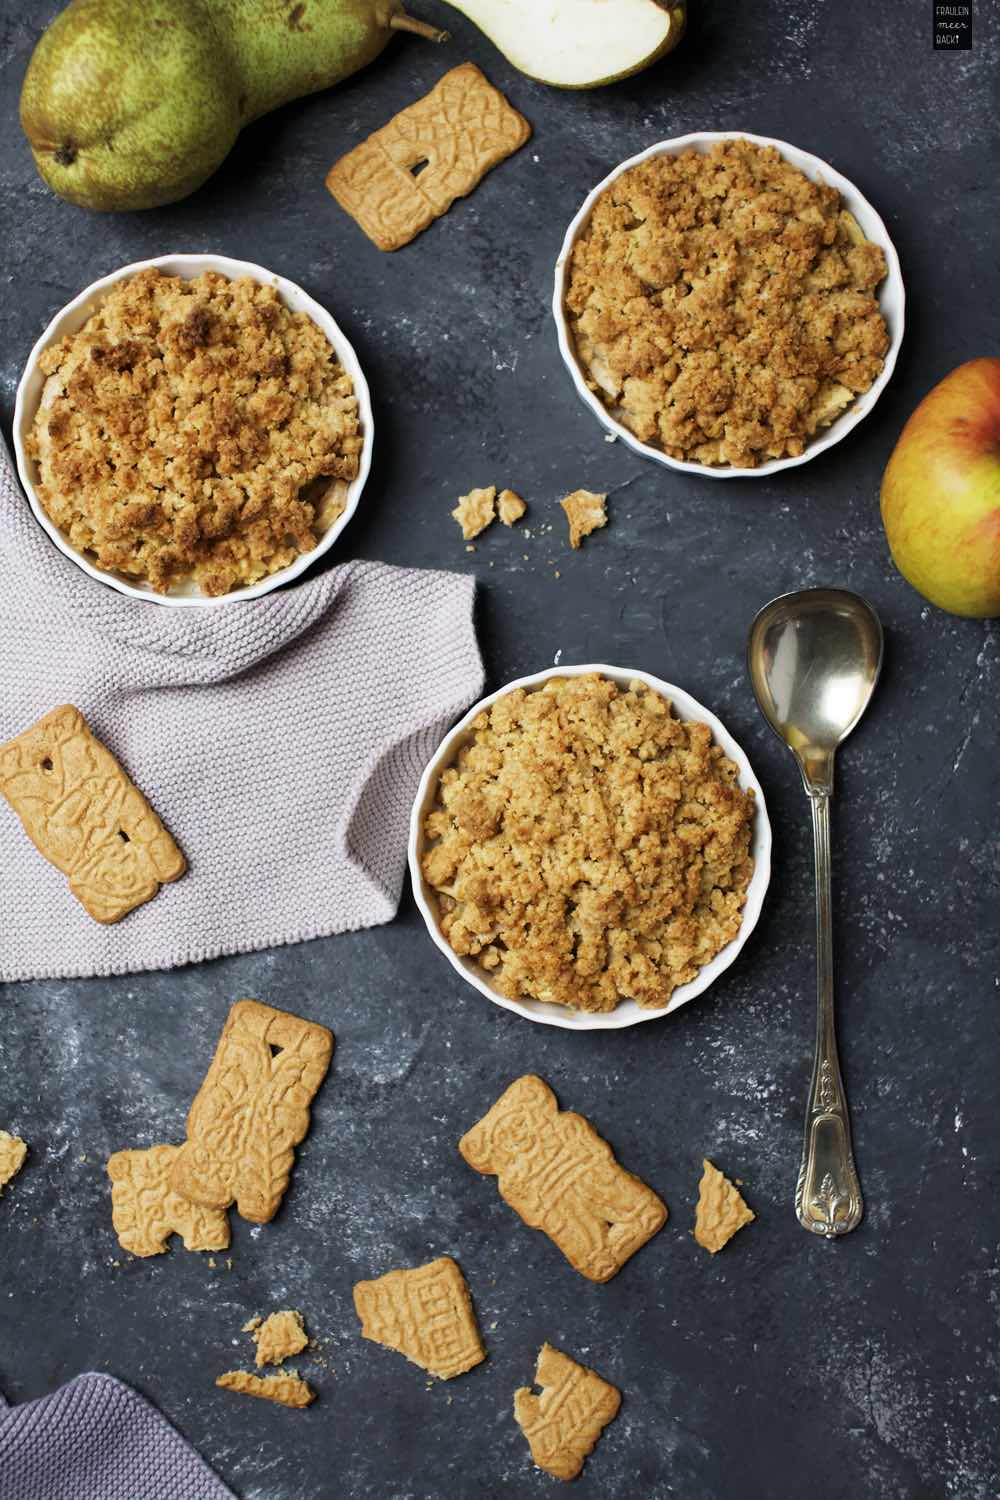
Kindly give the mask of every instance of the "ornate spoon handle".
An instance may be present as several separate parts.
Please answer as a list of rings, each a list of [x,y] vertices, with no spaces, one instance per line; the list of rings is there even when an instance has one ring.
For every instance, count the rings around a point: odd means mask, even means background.
[[[795,1202],[797,1216],[802,1226],[811,1232],[830,1238],[844,1234],[855,1228],[863,1215],[863,1202],[853,1157],[847,1101],[838,1060],[834,1015],[829,794],[812,792],[810,796],[815,850],[817,935],[817,983],[818,999],[816,1049],[805,1126],[804,1144]]]

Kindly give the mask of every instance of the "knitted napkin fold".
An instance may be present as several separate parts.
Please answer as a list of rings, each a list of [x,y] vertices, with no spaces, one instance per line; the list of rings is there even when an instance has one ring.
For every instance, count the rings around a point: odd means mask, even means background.
[[[408,814],[419,776],[449,724],[482,692],[483,671],[472,625],[474,580],[457,575],[350,561],[310,581],[254,600],[178,609],[132,599],[90,578],[52,544],[32,515],[0,442],[0,742],[7,741],[61,703],[73,703],[143,791],[188,858],[188,872],[112,927],[95,923],[70,892],[66,879],[33,848],[11,807],[0,797],[0,980],[110,975],[178,965],[383,923],[396,913],[404,871]]]
[[[179,1433],[145,1399],[116,1379],[96,1372],[81,1375],[48,1396],[10,1408],[0,1394],[0,1500],[235,1500],[233,1496]]]

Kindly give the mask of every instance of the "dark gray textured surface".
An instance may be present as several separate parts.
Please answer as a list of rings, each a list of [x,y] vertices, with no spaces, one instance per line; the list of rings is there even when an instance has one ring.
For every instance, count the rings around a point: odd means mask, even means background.
[[[16,122],[17,91],[35,36],[55,8],[0,3],[0,375],[5,426],[23,359],[48,317],[86,282],[126,261],[171,250],[211,248],[258,260],[298,281],[332,309],[355,344],[374,388],[378,426],[374,476],[338,554],[470,569],[481,579],[481,634],[491,686],[550,663],[597,659],[644,667],[684,686],[717,712],[749,752],[765,787],[776,835],[774,882],[761,925],[736,966],[703,998],[674,1017],[619,1034],[572,1035],[533,1026],[482,1001],[434,952],[408,896],[391,927],[166,975],[8,987],[0,1036],[0,1121],[31,1141],[32,1160],[0,1204],[0,1385],[12,1400],[35,1396],[84,1368],[109,1369],[150,1395],[246,1500],[532,1495],[555,1485],[532,1469],[510,1408],[544,1338],[593,1363],[626,1397],[576,1491],[581,1496],[780,1500],[989,1500],[999,1494],[997,1354],[1000,1278],[995,1088],[998,1034],[997,629],[929,609],[892,570],[877,515],[878,476],[903,420],[922,393],[961,359],[1000,348],[995,247],[997,9],[981,3],[972,54],[932,54],[929,4],[697,1],[683,50],[643,77],[598,94],[558,95],[517,75],[457,13],[447,53],[404,38],[366,75],[257,124],[206,189],[177,207],[136,217],[92,217],[55,200],[36,177]],[[713,483],[660,470],[613,444],[577,401],[558,358],[548,311],[551,269],[565,225],[587,190],[617,161],[660,137],[724,127],[777,135],[831,159],[883,212],[902,259],[910,306],[902,363],[876,411],[838,450],[776,481]],[[791,763],[759,722],[743,675],[742,647],[752,612],[774,592],[827,581],[858,588],[876,603],[888,631],[887,671],[870,714],[842,758],[834,842],[843,1049],[868,1216],[840,1245],[809,1242],[790,1211],[812,1027],[811,872],[807,812]],[[103,1161],[113,1148],[175,1139],[231,1000],[254,994],[330,1024],[338,1049],[282,1212],[269,1228],[236,1223],[231,1271],[179,1250],[152,1262],[125,1261],[112,1234]],[[455,1140],[512,1077],[539,1071],[671,1205],[667,1228],[607,1287],[588,1285],[459,1160]],[[391,258],[377,253],[325,194],[322,175],[338,152],[471,56],[535,123],[535,139],[415,244]],[[356,1337],[353,1280],[446,1251],[464,1264],[491,1356],[464,1379],[428,1389],[421,1371]],[[213,1375],[248,1355],[238,1328],[251,1312],[298,1306],[323,1344],[316,1407],[303,1416],[215,1391]],[[702,1154],[744,1179],[759,1221],[712,1261],[688,1237]],[[497,527],[468,555],[447,512],[461,489],[509,483],[531,502],[530,540]],[[577,484],[611,491],[611,525],[570,556],[556,498]],[[446,18],[439,0],[413,1],[424,16]]]

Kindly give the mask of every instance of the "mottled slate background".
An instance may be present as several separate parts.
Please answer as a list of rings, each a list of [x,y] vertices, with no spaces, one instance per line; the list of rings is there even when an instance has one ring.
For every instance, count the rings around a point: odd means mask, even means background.
[[[754,759],[775,823],[775,878],[761,925],[735,968],[680,1015],[616,1035],[571,1035],[530,1025],[487,1004],[433,950],[408,895],[390,927],[181,971],[120,980],[9,986],[0,1034],[0,1120],[32,1142],[31,1164],[0,1203],[0,1385],[13,1401],[36,1396],[83,1369],[109,1369],[152,1397],[246,1500],[550,1494],[555,1482],[533,1471],[510,1408],[544,1338],[591,1362],[625,1391],[624,1405],[575,1491],[582,1497],[780,1500],[986,1500],[999,1494],[997,1347],[1000,1288],[996,1068],[998,1033],[997,628],[929,609],[891,568],[878,519],[878,478],[902,422],[922,393],[964,357],[1000,350],[996,253],[997,6],[979,0],[972,53],[932,53],[930,3],[696,0],[683,50],[641,78],[597,93],[561,94],[524,79],[441,0],[413,0],[413,9],[454,29],[447,51],[403,38],[365,75],[256,124],[206,188],[180,206],[137,216],[91,216],[55,200],[36,176],[16,121],[18,89],[33,43],[54,5],[0,4],[0,399],[7,430],[23,358],[49,316],[85,283],[125,262],[164,251],[214,249],[257,260],[295,279],[331,308],[356,346],[373,386],[379,430],[373,479],[337,554],[469,570],[481,580],[480,631],[491,686],[559,659],[639,665],[678,683],[716,710]],[[908,291],[907,336],[898,372],[874,414],[836,451],[773,482],[714,483],[669,473],[612,444],[576,398],[558,357],[548,308],[552,267],[565,225],[586,192],[613,164],[652,141],[700,128],[740,128],[788,139],[832,161],[876,203],[899,249]],[[806,807],[791,763],[757,718],[741,659],[752,612],[777,591],[824,582],[857,587],[873,599],[887,627],[887,670],[870,714],[842,758],[835,829],[840,1015],[867,1218],[842,1245],[808,1241],[790,1210],[812,1027],[811,855]],[[103,1161],[113,1148],[175,1139],[231,1000],[250,993],[324,1021],[337,1033],[337,1053],[283,1210],[270,1228],[236,1224],[232,1270],[178,1250],[154,1262],[124,1261],[113,1238]],[[540,1071],[670,1203],[670,1224],[609,1286],[588,1285],[459,1160],[455,1140],[513,1076]],[[534,140],[420,240],[393,258],[378,254],[324,192],[323,174],[335,156],[468,57],[476,60],[535,124]],[[434,1389],[404,1360],[359,1340],[350,1298],[353,1280],[447,1251],[467,1270],[491,1355],[473,1374]],[[298,1306],[321,1341],[317,1405],[303,1416],[214,1390],[250,1312]],[[689,1237],[699,1164],[704,1153],[744,1180],[759,1221],[713,1261]],[[531,539],[497,527],[468,555],[447,512],[462,489],[492,481],[519,489],[531,503]],[[610,526],[570,556],[556,499],[578,484],[610,491]]]

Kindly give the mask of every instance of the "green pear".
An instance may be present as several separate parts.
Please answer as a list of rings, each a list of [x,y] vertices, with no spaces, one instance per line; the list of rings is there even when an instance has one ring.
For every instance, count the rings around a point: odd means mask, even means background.
[[[29,65],[21,95],[21,120],[41,175],[58,194],[74,203],[97,210],[138,210],[174,202],[198,188],[221,164],[245,124],[291,100],[332,85],[376,59],[396,30],[411,30],[440,41],[447,35],[405,15],[400,0],[141,0],[73,0],[42,35]]]
[[[642,70],[674,48],[684,32],[686,12],[685,0],[570,0],[453,0],[448,1],[483,31],[516,68],[538,81],[569,89],[582,89],[614,82]]]

